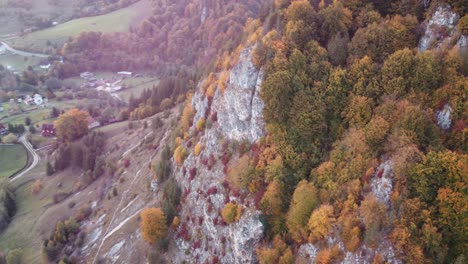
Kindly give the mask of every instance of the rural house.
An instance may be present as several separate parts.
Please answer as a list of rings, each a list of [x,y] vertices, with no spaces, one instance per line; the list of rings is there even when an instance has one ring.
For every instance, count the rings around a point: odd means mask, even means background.
[[[101,125],[100,122],[91,117],[89,117],[88,120],[88,129],[92,129],[100,126]]]
[[[43,124],[42,126],[41,135],[44,137],[50,137],[55,136],[55,129],[53,124]]]
[[[35,94],[33,98],[35,104],[39,106],[40,105],[42,105],[44,101],[42,96],[38,94]]]

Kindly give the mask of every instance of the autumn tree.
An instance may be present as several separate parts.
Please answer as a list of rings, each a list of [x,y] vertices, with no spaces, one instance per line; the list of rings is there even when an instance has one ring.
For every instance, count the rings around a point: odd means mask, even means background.
[[[166,217],[160,208],[146,208],[140,213],[141,219],[141,224],[140,229],[144,240],[149,243],[153,244],[157,242],[166,236],[167,228],[167,223]]]
[[[308,183],[305,179],[304,181],[299,182],[293,195],[287,216],[287,225],[290,234],[293,239],[298,242],[306,241],[308,237],[308,234],[306,226],[312,212],[318,205],[317,191],[313,183]]]
[[[181,166],[186,157],[187,157],[188,153],[186,149],[181,145],[182,146],[178,146],[174,151],[174,153],[173,155],[174,159],[178,166]]]
[[[239,205],[232,203],[227,203],[223,209],[221,213],[223,220],[228,224],[239,221],[242,215],[242,207]]]
[[[372,194],[368,194],[365,198],[361,204],[359,211],[364,221],[366,228],[365,238],[365,242],[371,245],[376,246],[377,244],[378,238],[377,234],[381,229],[386,222],[386,209],[385,205],[378,201],[376,197]]]
[[[85,135],[88,131],[88,121],[89,116],[87,112],[77,109],[73,109],[69,111],[59,116],[59,117],[54,123],[56,130],[57,137],[62,141],[66,142],[70,142],[75,140]]]
[[[322,205],[313,211],[308,222],[308,228],[310,232],[309,239],[310,242],[313,243],[319,240],[324,238],[328,235],[332,228],[332,224],[336,221],[334,217],[333,207],[329,205]]]
[[[256,250],[257,257],[260,264],[280,263],[281,264],[292,264],[294,260],[293,254],[291,248],[277,235],[273,240],[273,248],[260,248]]]

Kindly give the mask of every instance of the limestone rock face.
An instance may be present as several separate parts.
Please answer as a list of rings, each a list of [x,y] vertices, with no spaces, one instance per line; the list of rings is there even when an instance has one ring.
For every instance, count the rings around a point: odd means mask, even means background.
[[[220,158],[223,154],[223,141],[229,140],[254,142],[264,136],[264,126],[262,114],[264,105],[259,94],[264,72],[255,68],[252,62],[252,56],[253,46],[242,51],[237,64],[233,67],[223,93],[218,87],[211,102],[200,89],[193,94],[191,103],[195,112],[193,124],[216,111],[218,120],[198,135],[198,143],[204,147],[198,157],[192,152],[185,160],[181,167],[173,166],[177,169],[175,176],[182,190],[182,195],[180,216],[181,224],[175,233],[177,250],[168,254],[168,260],[174,263],[179,263],[185,260],[191,263],[212,263],[215,259],[222,263],[256,263],[255,247],[263,237],[264,228],[259,218],[261,212],[255,208],[253,198],[245,195],[242,199],[239,195],[234,195],[227,185],[223,184],[226,180],[226,173]],[[243,208],[242,216],[239,221],[228,225],[224,224],[220,213],[227,202],[235,203]],[[189,130],[192,135],[197,133],[193,127]],[[207,160],[211,160],[214,163],[207,167]]]
[[[429,49],[434,48],[432,47],[438,48],[444,45],[449,44],[453,35],[454,30],[453,30],[456,26],[460,17],[460,16],[451,10],[450,6],[439,6],[429,21],[427,21],[426,26],[425,32],[423,36],[420,40],[418,48],[422,52]]]
[[[453,109],[447,104],[445,104],[443,109],[439,111],[436,112],[437,123],[442,129],[446,130],[450,128],[452,120],[451,119],[451,114],[453,111]]]
[[[228,138],[239,141],[243,140],[247,140],[252,143],[264,135],[264,123],[262,113],[264,104],[260,97],[260,89],[264,74],[262,70],[257,70],[252,61],[252,56],[253,46],[242,51],[238,62],[231,71],[229,79],[226,87],[224,93],[218,89],[213,100],[213,109],[217,112],[220,131]]]

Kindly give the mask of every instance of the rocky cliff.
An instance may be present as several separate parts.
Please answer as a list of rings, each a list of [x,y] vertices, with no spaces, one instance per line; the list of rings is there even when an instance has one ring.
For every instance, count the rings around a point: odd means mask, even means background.
[[[444,45],[448,45],[451,41],[454,34],[454,30],[459,20],[460,16],[451,10],[450,6],[439,6],[436,11],[432,16],[425,24],[425,30],[424,34],[420,40],[418,48],[422,52],[429,49],[434,48],[439,48]]]
[[[225,170],[220,158],[223,154],[223,144],[226,140],[255,142],[264,135],[264,125],[262,117],[263,103],[259,95],[260,88],[263,77],[263,71],[254,67],[251,56],[253,47],[242,50],[238,63],[231,70],[224,92],[218,87],[210,105],[210,100],[200,89],[192,96],[192,105],[196,112],[193,122],[195,125],[199,119],[208,116],[206,112],[217,113],[217,121],[204,131],[197,141],[204,148],[198,156],[191,152],[175,174],[183,193],[180,216],[181,223],[176,233],[176,243],[178,248],[170,258],[177,262],[189,259],[199,263],[217,260],[221,263],[251,263],[255,261],[255,246],[263,236],[263,226],[259,220],[259,211],[255,209],[252,198],[237,194],[230,190],[226,183]],[[243,208],[242,216],[238,222],[228,225],[223,222],[220,212],[228,202],[236,203]],[[193,127],[190,134],[197,133]]]

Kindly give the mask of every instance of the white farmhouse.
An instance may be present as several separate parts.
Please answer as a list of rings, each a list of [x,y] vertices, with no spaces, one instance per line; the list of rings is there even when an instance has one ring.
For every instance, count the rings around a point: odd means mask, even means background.
[[[44,101],[43,100],[42,96],[38,94],[35,94],[33,98],[35,104],[39,106],[40,105],[42,105]]]

